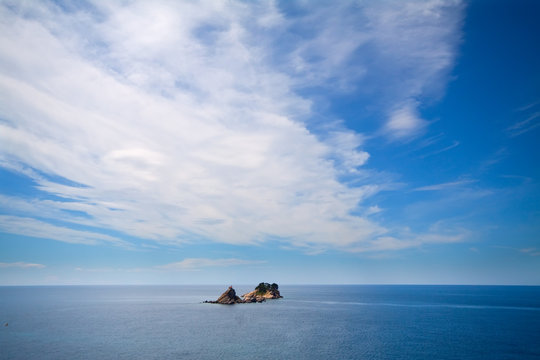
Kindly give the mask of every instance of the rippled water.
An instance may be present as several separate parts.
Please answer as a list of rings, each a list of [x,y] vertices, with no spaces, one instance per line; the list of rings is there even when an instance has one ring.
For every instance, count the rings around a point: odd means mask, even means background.
[[[284,298],[259,304],[240,304],[232,306],[205,304],[201,301],[217,298],[228,286],[64,286],[60,287],[0,287],[0,323],[9,325],[0,327],[0,359],[540,359],[540,287],[408,286],[282,286],[280,290]],[[239,294],[252,290],[252,286],[236,286]]]

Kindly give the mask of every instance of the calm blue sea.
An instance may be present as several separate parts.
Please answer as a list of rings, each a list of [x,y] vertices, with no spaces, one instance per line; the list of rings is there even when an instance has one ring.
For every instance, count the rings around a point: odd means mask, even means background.
[[[55,287],[0,287],[0,359],[293,359],[540,359],[540,287],[458,286],[282,286],[280,290],[284,298],[259,304],[243,304],[230,306],[201,303],[208,299],[216,299],[227,286],[59,286]],[[235,286],[239,294],[250,291],[253,286]]]

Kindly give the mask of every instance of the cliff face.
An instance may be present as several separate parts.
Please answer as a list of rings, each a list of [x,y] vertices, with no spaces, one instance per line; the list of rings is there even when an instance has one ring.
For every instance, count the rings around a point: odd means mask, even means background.
[[[257,290],[252,291],[243,295],[242,297],[243,297],[245,302],[261,302],[266,300],[267,299],[275,299],[282,298],[282,297],[277,289],[272,289],[270,290],[265,291],[267,292],[262,293]]]
[[[268,289],[265,291],[263,291],[256,289],[254,291],[247,293],[243,295],[243,299],[237,296],[235,291],[231,286],[215,301],[205,301],[205,303],[210,303],[223,304],[230,305],[240,303],[246,303],[263,302],[267,299],[275,299],[282,298],[277,288]]]
[[[254,291],[247,293],[242,296],[243,297],[245,302],[247,303],[256,302],[261,302],[266,301],[266,298],[264,296],[257,294],[257,292],[255,289]]]
[[[244,302],[241,298],[237,296],[235,291],[231,286],[215,301],[206,301],[209,303],[227,304],[227,305],[231,304],[240,303]]]

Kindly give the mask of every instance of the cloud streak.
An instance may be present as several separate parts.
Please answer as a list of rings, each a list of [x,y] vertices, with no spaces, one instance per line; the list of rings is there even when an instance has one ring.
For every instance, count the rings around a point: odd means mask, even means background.
[[[540,126],[540,111],[537,111],[527,116],[527,118],[521,121],[517,122],[506,129],[506,130],[511,137],[515,137],[529,132]],[[531,107],[533,106],[535,105],[531,105]]]
[[[0,231],[8,233],[32,237],[48,239],[75,244],[94,245],[107,243],[118,246],[130,247],[130,244],[118,238],[103,234],[89,231],[76,230],[60,226],[56,226],[49,223],[30,218],[5,215],[0,215]]]
[[[40,264],[34,263],[18,262],[14,262],[10,263],[0,262],[0,268],[12,268],[33,269],[39,269],[44,268],[47,266]]]
[[[474,183],[477,181],[475,180],[460,180],[458,181],[443,183],[415,188],[414,191],[440,191],[454,188],[469,184]]]
[[[215,259],[203,258],[187,258],[181,261],[160,266],[156,268],[167,270],[198,270],[202,268],[213,267],[225,267],[245,265],[250,265],[263,264],[267,261],[247,260],[232,258]]]

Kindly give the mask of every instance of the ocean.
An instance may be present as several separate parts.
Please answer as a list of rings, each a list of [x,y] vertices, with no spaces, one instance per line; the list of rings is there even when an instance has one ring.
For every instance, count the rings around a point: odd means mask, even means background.
[[[263,303],[229,305],[205,304],[203,300],[214,300],[227,288],[227,284],[220,286],[58,286],[0,287],[0,359],[269,359],[540,359],[540,287],[500,286],[405,286],[398,285],[302,286],[280,286],[284,298]],[[253,290],[254,286],[234,286],[238,295]]]

